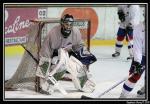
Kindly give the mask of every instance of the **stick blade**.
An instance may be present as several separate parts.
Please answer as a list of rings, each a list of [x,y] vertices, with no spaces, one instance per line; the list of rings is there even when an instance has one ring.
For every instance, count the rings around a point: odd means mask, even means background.
[[[83,95],[82,94],[81,99],[93,99],[93,98]]]

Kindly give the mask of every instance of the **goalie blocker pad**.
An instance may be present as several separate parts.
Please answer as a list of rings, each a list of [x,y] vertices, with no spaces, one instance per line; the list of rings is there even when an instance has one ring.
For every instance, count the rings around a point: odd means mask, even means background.
[[[75,88],[76,88],[82,91],[86,92],[90,93],[88,92],[93,92],[95,90],[95,86],[96,86],[94,82],[90,80],[89,81],[87,70],[85,65],[84,65],[77,59],[73,56],[72,56],[69,58],[67,71],[72,75],[72,80],[74,83]]]

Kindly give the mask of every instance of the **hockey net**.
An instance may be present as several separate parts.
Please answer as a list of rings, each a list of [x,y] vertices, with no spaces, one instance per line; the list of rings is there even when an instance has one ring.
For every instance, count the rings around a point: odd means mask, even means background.
[[[22,45],[25,50],[20,63],[14,75],[6,82],[5,83],[5,90],[9,90],[24,89],[34,90],[38,92],[39,90],[39,78],[35,75],[36,73],[36,69],[38,64],[39,58],[39,52],[43,41],[45,37],[48,33],[49,30],[60,23],[60,20],[56,19],[40,19],[36,20],[31,20],[29,21],[33,24],[31,25],[30,25],[28,33],[26,37],[27,37],[27,43]],[[79,29],[82,35],[82,37],[84,41],[87,46],[88,50],[90,50],[90,21],[85,19],[76,19],[74,23],[74,26],[77,26]]]

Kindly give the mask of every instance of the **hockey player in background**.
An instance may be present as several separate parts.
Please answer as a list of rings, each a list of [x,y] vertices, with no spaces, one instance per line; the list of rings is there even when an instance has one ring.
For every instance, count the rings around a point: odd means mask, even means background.
[[[133,89],[135,85],[140,78],[145,69],[146,60],[145,53],[145,22],[143,22],[141,23],[135,27],[134,31],[133,32],[134,36],[133,34],[133,54],[134,58],[133,58],[129,72],[130,75],[133,74],[130,78],[128,78],[123,85],[122,91],[120,97],[121,98],[127,98],[129,94]],[[142,89],[137,92],[140,95],[144,95],[145,93],[145,84],[144,87],[140,88]]]
[[[95,88],[95,83],[89,79],[87,67],[86,66],[91,64],[97,60],[95,56],[87,50],[86,46],[84,44],[83,39],[82,41],[80,30],[73,26],[74,21],[74,17],[73,16],[69,14],[65,14],[61,19],[60,21],[60,25],[56,26],[50,30],[49,34],[46,37],[43,43],[42,47],[40,51],[40,61],[38,66],[36,75],[40,77],[40,89],[42,93],[52,94],[53,90],[54,92],[54,87],[51,81],[47,80],[46,77],[48,75],[53,75],[56,80],[60,80],[66,73],[67,72],[71,75],[72,79],[72,81],[74,84],[76,89],[86,92],[92,92]]]
[[[123,41],[126,37],[126,40],[128,43],[129,57],[127,57],[127,59],[131,59],[133,56],[132,47],[133,49],[133,31],[135,26],[139,24],[140,13],[140,9],[139,5],[119,5],[118,8],[118,15],[120,22],[119,28],[117,33],[117,37],[115,47],[115,53],[111,55],[113,56],[111,57],[116,57],[120,56],[121,50],[121,49],[123,46]]]

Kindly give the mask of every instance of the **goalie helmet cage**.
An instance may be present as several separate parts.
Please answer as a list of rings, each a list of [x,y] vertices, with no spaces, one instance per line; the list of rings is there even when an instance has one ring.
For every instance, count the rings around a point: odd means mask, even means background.
[[[40,19],[36,20],[31,20],[29,21],[33,24],[30,25],[28,33],[26,37],[27,37],[27,41],[24,45],[25,49],[29,51],[24,51],[24,53],[22,57],[21,61],[16,71],[12,77],[6,82],[5,83],[5,90],[14,90],[19,88],[24,89],[35,90],[33,91],[39,92],[40,83],[39,81],[39,77],[36,76],[36,69],[38,64],[35,60],[35,59],[39,61],[39,53],[42,43],[42,42],[44,38],[48,32],[47,30],[50,30],[53,26],[54,28],[54,24],[59,24],[60,22],[60,20],[58,19]],[[79,29],[82,35],[83,40],[84,40],[86,45],[87,45],[88,50],[90,51],[90,37],[91,25],[90,20],[86,19],[75,19],[74,26],[77,26]],[[30,51],[30,55],[29,53]]]

